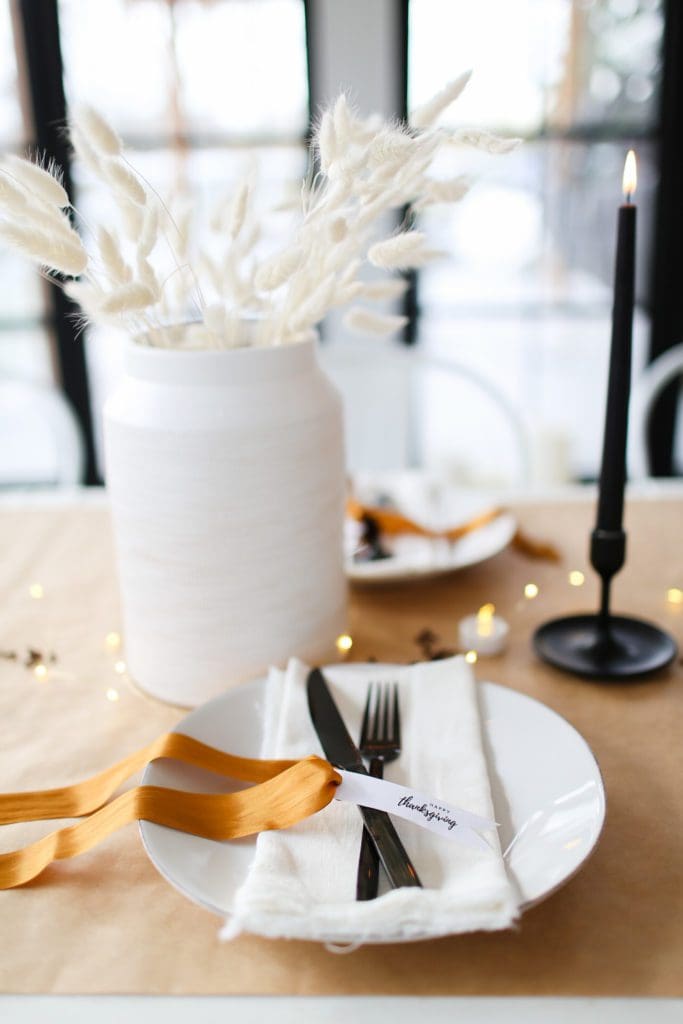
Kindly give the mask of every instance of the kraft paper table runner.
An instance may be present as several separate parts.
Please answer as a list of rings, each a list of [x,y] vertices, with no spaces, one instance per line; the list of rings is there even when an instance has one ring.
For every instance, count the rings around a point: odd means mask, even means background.
[[[609,814],[601,844],[583,870],[563,889],[523,916],[515,932],[468,935],[406,946],[367,947],[341,958],[316,945],[245,938],[223,946],[216,939],[218,920],[177,893],[157,873],[144,854],[135,827],[128,827],[88,855],[54,867],[29,887],[0,894],[0,991],[7,993],[387,994],[683,995],[683,753],[680,735],[683,706],[683,672],[679,663],[652,682],[602,686],[563,676],[535,660],[529,641],[534,626],[552,615],[594,607],[598,591],[586,564],[592,502],[521,508],[523,527],[560,545],[563,564],[535,563],[510,550],[481,565],[437,581],[353,591],[350,610],[354,660],[408,661],[419,657],[414,637],[427,626],[455,646],[457,619],[492,600],[511,624],[510,646],[502,657],[479,661],[477,674],[547,702],[581,731],[598,757],[606,783]],[[175,725],[184,714],[134,692],[114,669],[117,654],[106,649],[104,639],[120,622],[108,512],[94,503],[68,507],[0,507],[2,621],[0,633],[0,787],[5,790],[65,784],[98,770]],[[683,579],[683,502],[633,500],[628,506],[629,564],[615,583],[615,609],[658,621],[683,644],[683,606],[668,604],[665,592]],[[12,849],[47,830],[46,823],[4,828],[0,849]],[[47,682],[39,682],[25,663],[29,649],[58,656]],[[586,585],[574,589],[567,581],[570,568],[586,571]],[[533,581],[540,587],[537,599],[524,599],[523,584]],[[28,587],[38,582],[45,596],[32,599]]]

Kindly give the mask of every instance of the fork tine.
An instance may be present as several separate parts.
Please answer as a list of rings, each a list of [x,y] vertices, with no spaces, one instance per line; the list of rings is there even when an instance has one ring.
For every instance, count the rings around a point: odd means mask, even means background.
[[[380,728],[380,719],[382,695],[382,686],[379,682],[374,688],[374,697],[375,695],[371,733],[371,741],[377,741],[381,739]]]
[[[384,684],[382,688],[383,692],[383,703],[382,726],[382,739],[385,743],[390,739],[389,727],[389,714],[390,706],[389,695],[389,688],[387,684]]]
[[[398,686],[395,682],[393,685],[393,737],[396,748],[401,748],[400,723],[400,716],[398,692]]]
[[[371,702],[373,694],[373,687],[371,683],[368,688],[367,697],[365,705],[362,723],[360,743],[361,747],[365,746],[369,739],[369,727]]]

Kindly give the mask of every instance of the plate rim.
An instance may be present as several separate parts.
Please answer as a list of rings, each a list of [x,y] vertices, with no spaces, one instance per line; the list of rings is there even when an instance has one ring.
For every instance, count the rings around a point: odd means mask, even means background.
[[[489,553],[477,558],[456,564],[436,566],[397,568],[395,572],[383,573],[359,573],[355,571],[352,559],[345,556],[344,563],[345,574],[350,583],[367,585],[406,582],[433,578],[461,571],[483,563],[499,554],[507,548],[513,540],[518,524],[517,517],[510,510],[504,510],[495,520],[480,527],[476,532],[482,532],[503,522],[508,522],[507,539]],[[381,561],[359,564],[383,566],[396,561],[391,558]],[[456,547],[460,541],[456,541],[453,546]]]
[[[580,740],[595,766],[598,784],[599,808],[599,823],[591,845],[585,850],[582,858],[568,874],[538,896],[520,902],[519,907],[520,914],[543,902],[573,879],[583,868],[595,851],[603,834],[606,817],[607,801],[603,775],[597,757],[586,739],[574,725],[554,708],[530,695],[500,683],[485,679],[476,680],[477,685],[486,691],[501,692],[521,702],[534,704],[555,717]],[[146,830],[150,825],[155,829],[164,827],[139,818],[137,824],[139,836],[146,854],[155,869],[175,890],[191,901],[221,918],[225,918],[230,913],[229,909],[222,908],[186,888],[166,870],[152,852]],[[183,724],[194,714],[229,699],[235,692],[264,686],[267,676],[261,675],[226,691],[190,710],[173,728],[173,732],[181,731]],[[405,668],[405,665],[388,662],[377,663],[347,662],[323,667],[361,670],[384,668]],[[146,785],[154,764],[152,760],[145,767],[140,785]],[[507,869],[505,851],[501,851],[503,862]],[[515,878],[511,877],[512,884],[516,885]]]

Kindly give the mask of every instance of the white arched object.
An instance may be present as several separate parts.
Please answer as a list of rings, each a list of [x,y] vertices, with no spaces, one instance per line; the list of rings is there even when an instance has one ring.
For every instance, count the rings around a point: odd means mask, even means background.
[[[472,393],[471,401],[489,411],[495,419],[496,435],[509,450],[511,467],[508,482],[520,487],[530,482],[531,470],[531,445],[523,418],[510,400],[491,380],[468,365],[426,353],[417,348],[347,339],[322,345],[320,353],[321,364],[341,392],[345,407],[348,467],[353,474],[418,468],[452,476],[448,464],[449,450],[457,455],[458,444],[451,445],[451,434],[454,441],[462,441],[470,427],[468,417],[460,407],[458,385]],[[445,460],[438,465],[429,460],[434,451],[431,445],[437,436]],[[431,430],[426,462],[424,446],[427,419]]]
[[[0,486],[6,487],[36,484],[69,485],[82,483],[85,463],[85,450],[80,427],[71,406],[61,392],[52,386],[12,379],[0,380]]]
[[[657,399],[665,387],[672,381],[683,374],[683,343],[675,346],[665,352],[644,369],[634,386],[631,400],[630,419],[629,474],[633,479],[644,479],[651,475],[647,438],[649,419]]]

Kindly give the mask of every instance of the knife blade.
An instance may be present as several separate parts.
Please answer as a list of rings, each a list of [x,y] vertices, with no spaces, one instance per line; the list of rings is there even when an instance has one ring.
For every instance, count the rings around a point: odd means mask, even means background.
[[[321,670],[315,667],[309,674],[307,681],[308,704],[313,724],[327,758],[334,765],[345,770],[368,774],[359,751],[347,729]],[[359,809],[390,882],[395,888],[407,886],[421,887],[421,882],[389,817],[386,812],[360,806]]]

